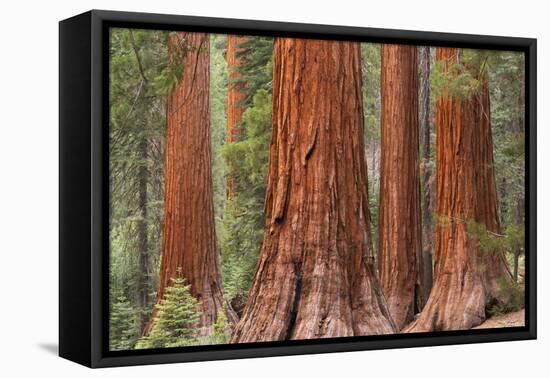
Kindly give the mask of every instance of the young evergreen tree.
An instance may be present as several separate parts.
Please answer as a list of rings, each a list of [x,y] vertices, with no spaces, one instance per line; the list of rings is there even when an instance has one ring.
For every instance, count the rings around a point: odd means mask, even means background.
[[[142,349],[172,347],[193,345],[197,343],[197,338],[199,334],[198,329],[201,317],[200,308],[200,304],[191,293],[191,286],[187,284],[184,278],[179,277],[171,278],[171,284],[166,288],[162,300],[156,305],[155,318],[151,331],[137,343],[136,348]]]
[[[229,341],[231,335],[232,329],[231,325],[226,316],[226,311],[220,311],[218,314],[217,319],[213,326],[213,331],[210,335],[203,337],[199,338],[198,343],[200,345],[208,345],[227,344]]]
[[[132,306],[125,296],[121,295],[116,295],[111,289],[111,295],[109,311],[109,350],[124,350],[133,349],[133,348],[137,341],[140,330],[139,319],[139,313],[136,308]]]

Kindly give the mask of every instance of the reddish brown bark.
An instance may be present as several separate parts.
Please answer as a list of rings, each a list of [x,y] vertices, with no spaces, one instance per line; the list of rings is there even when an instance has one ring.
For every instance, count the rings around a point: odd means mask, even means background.
[[[488,87],[486,75],[482,73],[479,77],[481,84],[479,92],[465,99],[445,94],[438,100],[437,109],[436,177],[437,196],[436,211],[438,217],[435,242],[435,280],[429,300],[420,316],[407,330],[411,332],[422,332],[446,330],[468,329],[478,325],[484,320],[487,306],[498,300],[498,279],[512,279],[501,252],[484,252],[478,247],[478,242],[468,229],[472,222],[484,225],[490,232],[500,233],[494,175]],[[446,67],[459,62],[459,53],[457,49],[441,48],[437,50],[437,58]]]
[[[166,287],[171,284],[171,279],[177,276],[183,277],[191,287],[191,294],[200,301],[202,313],[200,320],[201,334],[208,334],[219,312],[226,308],[230,319],[234,320],[235,316],[225,304],[223,299],[215,235],[211,162],[210,122],[209,103],[209,41],[207,33],[176,33],[170,41],[170,49],[183,49],[183,75],[168,98],[167,109],[167,127],[165,161],[165,179],[163,241],[159,284],[157,292],[157,303],[163,298]],[[145,333],[149,332],[154,324],[155,311]]]
[[[232,342],[248,342],[379,334],[396,332],[382,293],[367,259],[371,244],[367,186],[367,174],[364,152],[359,43],[277,38],[274,45],[273,126],[265,209],[265,233],[259,262],[244,313],[232,336]]]
[[[246,98],[245,87],[245,83],[239,81],[240,75],[238,70],[242,63],[242,58],[238,55],[244,51],[241,45],[245,43],[249,37],[247,36],[227,35],[227,63],[229,74],[229,82],[227,100],[227,143],[232,143],[239,140],[239,128],[245,109],[243,102]],[[230,198],[234,196],[234,186],[232,178],[228,176],[227,181],[227,197]]]
[[[383,44],[381,52],[382,57],[381,86],[381,173],[379,215],[379,269],[380,281],[393,319],[399,330],[411,321],[415,313],[419,312],[425,301],[422,290],[422,258],[419,157],[418,87],[417,46],[395,45]]]
[[[239,81],[240,75],[238,70],[242,63],[242,58],[238,55],[244,51],[242,46],[250,38],[247,36],[227,35],[227,63],[229,74],[229,81],[227,103],[227,141],[231,143],[238,140],[238,136],[239,132],[238,127],[241,122],[245,108],[242,103],[246,99],[245,87],[245,83]]]

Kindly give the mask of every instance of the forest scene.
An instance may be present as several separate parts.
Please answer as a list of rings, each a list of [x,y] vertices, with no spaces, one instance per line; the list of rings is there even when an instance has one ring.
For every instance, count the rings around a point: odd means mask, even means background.
[[[110,28],[109,91],[110,248],[109,255],[109,350],[125,350],[327,338],[524,326],[525,285],[525,64],[523,52],[368,43],[342,41]]]

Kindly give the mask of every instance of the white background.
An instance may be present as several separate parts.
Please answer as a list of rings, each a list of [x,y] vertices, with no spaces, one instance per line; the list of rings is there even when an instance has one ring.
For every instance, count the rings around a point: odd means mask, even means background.
[[[441,1],[402,0],[348,1],[341,0],[321,1],[276,0],[247,2],[234,0],[186,0],[74,1],[70,2],[7,0],[1,4],[0,39],[0,175],[0,375],[4,377],[35,376],[79,377],[86,376],[149,377],[153,376],[188,377],[240,377],[347,376],[354,374],[362,376],[393,376],[399,374],[428,377],[494,376],[499,377],[550,376],[550,350],[547,301],[550,268],[546,254],[550,242],[547,216],[550,212],[548,177],[545,173],[550,160],[550,139],[543,114],[547,99],[542,92],[548,88],[550,26],[545,1],[524,0],[485,2],[479,0]],[[530,341],[301,356],[90,370],[57,357],[58,185],[58,21],[93,8],[104,9],[332,24],[372,27],[532,37],[538,38],[538,125],[539,148],[538,160],[539,224],[538,268],[539,341]]]

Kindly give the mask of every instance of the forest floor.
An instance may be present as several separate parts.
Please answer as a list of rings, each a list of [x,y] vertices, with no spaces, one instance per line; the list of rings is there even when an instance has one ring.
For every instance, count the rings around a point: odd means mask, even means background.
[[[488,319],[480,325],[473,329],[495,328],[514,327],[524,326],[525,322],[525,311],[526,310],[522,309],[518,311],[496,316],[492,317]]]

